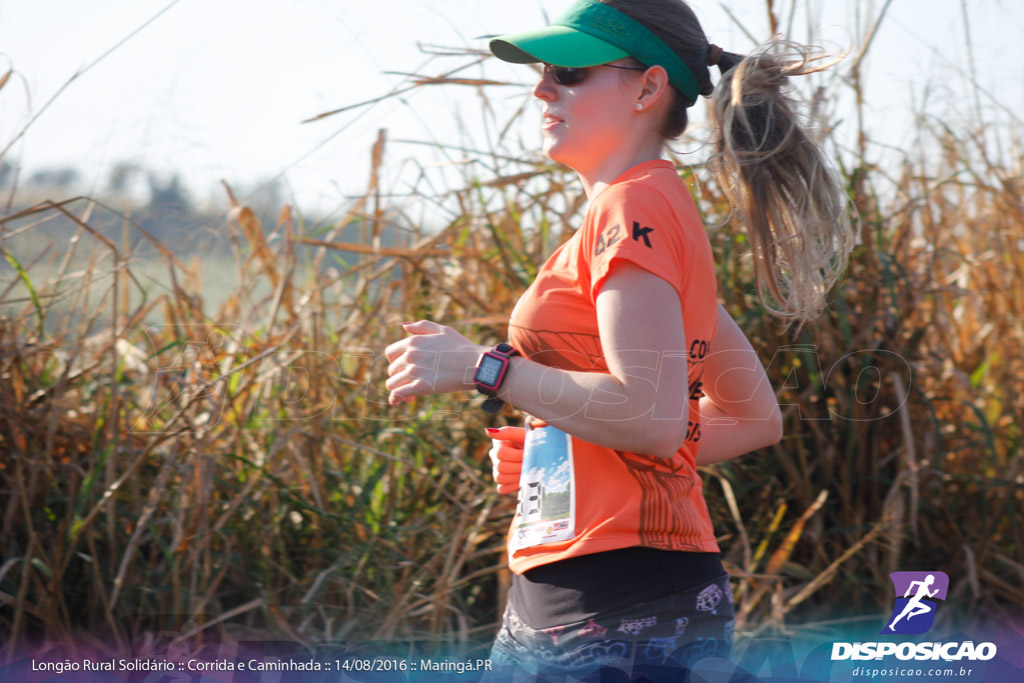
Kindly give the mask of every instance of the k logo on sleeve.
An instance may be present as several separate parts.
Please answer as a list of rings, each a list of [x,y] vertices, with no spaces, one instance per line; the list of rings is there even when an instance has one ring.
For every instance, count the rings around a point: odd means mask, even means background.
[[[655,230],[650,227],[641,227],[640,222],[633,221],[632,237],[634,241],[639,241],[642,239],[646,247],[653,248],[648,235]]]

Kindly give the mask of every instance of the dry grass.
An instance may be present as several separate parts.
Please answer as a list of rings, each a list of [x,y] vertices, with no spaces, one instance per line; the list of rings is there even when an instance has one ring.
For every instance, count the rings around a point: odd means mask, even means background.
[[[240,287],[209,307],[197,268],[126,218],[121,245],[90,226],[98,213],[114,211],[86,198],[29,207],[0,218],[0,244],[10,265],[0,296],[0,539],[0,627],[8,654],[21,644],[74,642],[100,652],[152,646],[160,632],[194,621],[180,639],[257,633],[309,644],[331,639],[426,638],[454,648],[491,639],[505,583],[503,539],[513,502],[492,492],[483,428],[493,422],[469,396],[443,396],[392,409],[384,405],[382,349],[400,335],[398,322],[422,317],[447,322],[481,342],[501,340],[509,311],[543,259],[579,218],[584,196],[569,174],[529,154],[507,154],[501,135],[483,154],[466,148],[465,184],[422,199],[458,207],[441,231],[424,231],[402,206],[389,206],[378,178],[387,147],[383,133],[371,153],[369,188],[344,219],[324,228],[307,226],[292,208],[269,230],[248,207],[236,206],[228,223]],[[950,604],[999,616],[1023,602],[1024,426],[1024,210],[1019,152],[995,154],[978,131],[952,131],[934,122],[922,137],[922,147],[894,178],[859,157],[843,171],[862,229],[858,248],[827,317],[790,340],[756,304],[742,239],[727,228],[729,210],[719,189],[685,172],[709,224],[720,271],[719,294],[763,356],[786,411],[786,439],[770,451],[706,469],[706,486],[725,561],[733,573],[743,634],[842,615],[880,614],[888,609],[890,570],[939,568],[952,575]],[[86,265],[73,273],[65,257],[56,276],[39,279],[20,244],[58,214],[74,224]],[[142,238],[163,254],[169,289],[153,295],[136,278],[130,240]],[[359,243],[341,243],[337,235],[354,220],[364,226]],[[388,226],[405,234],[405,244],[381,245]],[[78,305],[76,317],[54,317],[60,300]],[[419,87],[450,80],[450,72]]]

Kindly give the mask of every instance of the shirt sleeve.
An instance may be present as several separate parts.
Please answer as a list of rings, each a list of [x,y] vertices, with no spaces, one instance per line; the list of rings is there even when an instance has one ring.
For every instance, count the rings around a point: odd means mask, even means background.
[[[637,183],[626,183],[619,185],[612,185],[598,196],[593,207],[592,219],[585,222],[582,238],[583,258],[589,267],[591,300],[596,302],[596,297],[616,262],[627,261],[666,280],[679,293],[680,301],[684,300],[683,288],[687,265],[687,252],[684,235],[677,213],[663,194],[656,189]]]

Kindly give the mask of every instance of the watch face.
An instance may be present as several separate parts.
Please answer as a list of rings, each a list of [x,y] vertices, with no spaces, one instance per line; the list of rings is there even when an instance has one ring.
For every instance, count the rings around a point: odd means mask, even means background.
[[[474,378],[478,382],[486,386],[494,387],[505,364],[503,360],[494,357],[489,355],[484,355],[481,359]]]

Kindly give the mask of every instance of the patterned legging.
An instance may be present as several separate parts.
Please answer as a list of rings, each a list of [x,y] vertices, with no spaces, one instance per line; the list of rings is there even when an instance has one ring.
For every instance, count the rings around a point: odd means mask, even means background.
[[[699,660],[710,657],[728,657],[733,639],[734,607],[728,576],[722,576],[707,584],[613,613],[597,615],[589,620],[545,629],[534,629],[527,625],[511,607],[507,607],[491,655],[493,670],[483,681],[498,683],[529,681],[628,681],[632,680],[683,681],[686,670]]]

